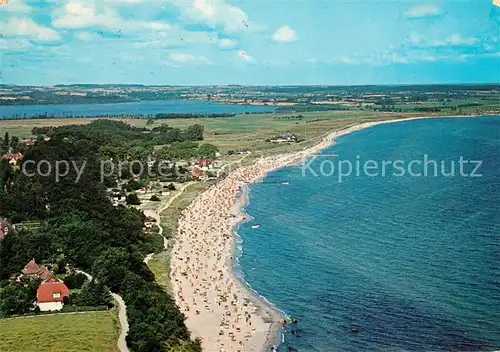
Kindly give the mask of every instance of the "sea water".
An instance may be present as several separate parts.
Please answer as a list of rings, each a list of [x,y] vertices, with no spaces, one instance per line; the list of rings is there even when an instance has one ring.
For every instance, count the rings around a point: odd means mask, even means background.
[[[236,113],[241,114],[248,113],[271,112],[275,111],[276,107],[262,106],[227,104],[208,101],[174,100],[161,100],[157,101],[145,101],[121,103],[91,104],[42,105],[20,105],[0,106],[0,120],[5,119],[21,119],[44,115],[57,118],[74,117],[100,116],[105,115],[123,115],[127,116],[142,115],[154,115],[162,113],[183,114],[209,114]]]
[[[262,183],[251,186],[246,212],[254,218],[238,228],[242,241],[237,265],[252,288],[288,315],[298,319],[297,334],[285,333],[285,342],[279,349],[286,351],[289,345],[300,351],[500,351],[500,118],[496,117],[427,119],[380,125],[340,137],[335,145],[321,152],[323,156],[313,157],[310,168],[292,167],[271,172]],[[385,175],[373,176],[376,170],[372,167],[366,175],[362,170],[364,161],[404,161],[405,165],[414,160],[423,161],[426,154],[428,163],[427,177],[418,163],[412,164],[412,176],[387,167]],[[349,160],[355,169],[356,160],[360,162],[361,172],[341,179],[329,167]],[[430,161],[444,162],[446,174],[450,174],[451,162],[455,161],[455,176],[442,176],[440,164],[437,177]],[[459,160],[468,161],[460,174]],[[250,227],[256,224],[261,225],[257,230]]]

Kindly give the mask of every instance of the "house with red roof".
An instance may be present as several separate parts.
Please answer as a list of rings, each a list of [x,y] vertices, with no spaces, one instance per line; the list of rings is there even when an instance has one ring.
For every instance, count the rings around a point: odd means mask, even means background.
[[[32,259],[21,271],[24,277],[26,277],[34,279],[40,279],[45,280],[51,277],[51,274],[49,270],[44,266],[39,266],[35,261],[35,259]]]
[[[204,171],[207,171],[213,167],[214,167],[214,160],[208,159],[201,159],[196,162],[195,165],[196,166],[200,168]]]
[[[61,281],[56,278],[52,275],[42,282],[37,290],[37,304],[41,312],[42,311],[58,311],[62,309],[64,305],[64,297],[69,297],[70,293],[68,287]]]
[[[20,153],[6,153],[2,155],[2,159],[8,160],[9,164],[16,166],[19,160],[20,161],[23,157],[24,156]]]
[[[198,180],[203,179],[207,177],[207,172],[195,166],[190,170],[191,178],[194,180]]]

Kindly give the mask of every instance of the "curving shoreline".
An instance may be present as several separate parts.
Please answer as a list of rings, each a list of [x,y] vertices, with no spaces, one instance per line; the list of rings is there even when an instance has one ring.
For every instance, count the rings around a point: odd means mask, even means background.
[[[295,153],[266,157],[249,166],[242,167],[230,173],[228,177],[199,195],[181,214],[176,242],[173,249],[171,274],[176,302],[187,317],[186,324],[195,337],[201,337],[204,350],[211,351],[247,351],[258,352],[269,349],[277,340],[280,328],[279,322],[283,315],[237,277],[234,271],[237,226],[248,217],[243,211],[249,190],[248,185],[257,182],[270,172],[300,160],[304,160],[309,156],[333,145],[338,137],[380,124],[400,122],[426,118],[444,118],[431,116],[363,123],[330,133],[314,146]],[[241,197],[235,201],[235,193],[239,190],[243,191]],[[230,305],[224,300],[220,301],[221,296],[229,297]],[[241,318],[241,311],[245,311],[245,322]]]
[[[259,295],[257,291],[253,290],[250,284],[244,280],[244,274],[241,272],[242,276],[238,276],[235,271],[236,257],[236,248],[237,242],[233,239],[232,257],[228,257],[229,265],[232,267],[231,274],[234,279],[238,281],[242,288],[251,299],[253,303],[258,309],[257,314],[264,318],[264,320],[270,323],[269,329],[263,346],[262,351],[268,351],[270,347],[278,344],[281,336],[280,333],[282,326],[279,322],[285,318],[284,313],[280,312],[270,301]],[[249,216],[244,210],[244,208],[248,203],[249,186],[248,184],[241,187],[241,192],[238,200],[235,204],[233,209],[234,213],[238,214],[238,220],[235,220],[233,227],[233,236],[239,236],[238,231],[239,226],[245,222],[250,221]]]

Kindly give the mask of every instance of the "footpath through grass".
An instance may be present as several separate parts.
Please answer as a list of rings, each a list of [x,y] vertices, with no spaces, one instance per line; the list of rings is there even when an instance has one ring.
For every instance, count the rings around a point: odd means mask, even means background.
[[[116,352],[119,333],[118,321],[115,309],[110,311],[92,312],[73,314],[42,315],[7,319],[0,319],[0,351],[5,352],[78,352],[85,351]]]

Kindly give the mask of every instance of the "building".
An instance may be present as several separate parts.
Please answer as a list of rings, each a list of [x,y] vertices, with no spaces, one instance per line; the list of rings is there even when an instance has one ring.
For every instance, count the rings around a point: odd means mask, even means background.
[[[196,166],[204,171],[208,171],[210,169],[214,167],[214,161],[210,159],[201,159],[195,163],[195,167]]]
[[[251,154],[251,152],[246,148],[241,148],[243,149],[230,150],[228,151],[228,155],[242,155]]]
[[[147,229],[151,229],[156,223],[156,219],[152,217],[147,217],[144,222],[144,227]]]
[[[27,138],[29,139],[24,139],[19,142],[21,144],[27,146],[31,146],[35,145],[36,141],[36,139],[34,138]]]
[[[267,140],[268,142],[277,143],[290,143],[294,142],[295,143],[299,142],[299,138],[293,133],[288,132],[277,136],[276,135],[271,139]]]
[[[18,162],[23,158],[23,155],[20,153],[7,153],[2,155],[2,159],[8,160],[9,164],[13,166],[17,166]]]
[[[61,281],[54,277],[55,276],[49,275],[51,276],[42,282],[37,290],[37,304],[41,312],[48,311],[58,311],[62,309],[64,304],[64,297],[69,297],[69,290],[67,286]]]
[[[0,220],[0,240],[1,240],[12,230],[12,226],[11,225],[7,220],[1,219]]]
[[[50,278],[51,274],[49,270],[46,267],[42,266],[38,266],[35,261],[35,259],[32,259],[21,271],[23,276],[28,278],[45,280],[49,278]]]
[[[206,179],[207,175],[207,172],[195,166],[190,170],[191,178],[194,180],[199,180]]]

